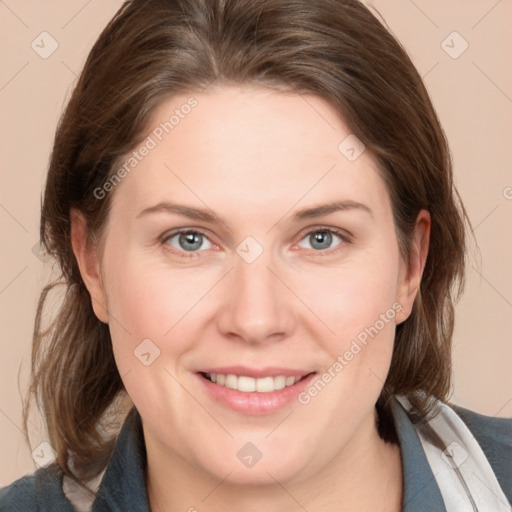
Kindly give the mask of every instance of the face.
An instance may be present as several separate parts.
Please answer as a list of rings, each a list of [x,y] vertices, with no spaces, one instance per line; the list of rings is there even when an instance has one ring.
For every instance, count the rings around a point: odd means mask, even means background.
[[[400,257],[388,192],[369,152],[350,151],[350,131],[330,105],[318,98],[255,88],[221,88],[204,93],[185,94],[168,99],[155,111],[144,141],[121,177],[106,193],[114,194],[100,253],[80,265],[98,317],[109,323],[116,361],[127,391],[142,416],[147,449],[223,480],[229,472],[231,481],[241,483],[287,482],[305,479],[361,446],[375,433],[374,408],[389,369],[396,324],[406,319],[412,306],[415,283]]]

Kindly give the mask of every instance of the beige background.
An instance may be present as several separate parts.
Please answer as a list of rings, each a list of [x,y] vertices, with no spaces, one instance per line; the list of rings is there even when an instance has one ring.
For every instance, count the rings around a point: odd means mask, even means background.
[[[457,309],[454,357],[455,382],[453,400],[462,405],[488,415],[512,416],[512,180],[510,150],[512,139],[512,72],[510,67],[512,0],[375,0],[374,4],[381,11],[389,26],[407,49],[425,81],[451,144],[458,187],[470,215],[481,254],[481,261],[474,246],[470,255],[467,291]],[[1,144],[0,217],[2,240],[0,287],[1,337],[0,380],[0,485],[5,485],[35,467],[21,431],[21,393],[26,387],[33,322],[38,295],[47,278],[48,270],[32,249],[37,246],[40,196],[56,123],[88,52],[100,31],[121,4],[121,0],[48,0],[42,3],[31,0],[0,0],[0,41],[2,52],[0,71]],[[46,31],[58,42],[57,50],[45,59],[30,47],[34,40],[39,53],[51,49],[49,36],[39,36]],[[33,439],[35,447],[43,439]],[[456,58],[465,45],[470,46]]]

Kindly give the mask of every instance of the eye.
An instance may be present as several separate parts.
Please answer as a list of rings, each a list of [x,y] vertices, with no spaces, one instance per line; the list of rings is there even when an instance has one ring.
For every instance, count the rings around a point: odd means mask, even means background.
[[[307,243],[306,247],[300,246],[307,249],[312,249],[316,251],[326,251],[326,250],[338,247],[342,242],[347,241],[347,235],[343,235],[341,231],[336,230],[332,228],[318,228],[312,231],[309,231],[301,241],[305,240]],[[332,245],[336,237],[339,241],[333,247]]]
[[[205,234],[195,229],[185,228],[164,234],[161,238],[162,243],[166,250],[185,258],[192,258],[198,256],[201,250],[211,249],[216,247],[208,238]],[[332,228],[317,228],[308,232],[300,241],[307,241],[305,246],[299,242],[299,246],[306,249],[311,249],[316,253],[326,252],[329,253],[344,243],[350,243],[350,238],[349,234],[343,231]],[[333,244],[337,238],[337,243]]]
[[[204,234],[198,231],[189,229],[185,229],[172,233],[166,234],[163,238],[163,243],[173,252],[177,252],[186,257],[193,257],[193,253],[197,252],[201,249],[209,249],[213,247],[213,245]],[[207,243],[206,247],[204,246],[205,242]],[[190,253],[189,255],[182,253]]]

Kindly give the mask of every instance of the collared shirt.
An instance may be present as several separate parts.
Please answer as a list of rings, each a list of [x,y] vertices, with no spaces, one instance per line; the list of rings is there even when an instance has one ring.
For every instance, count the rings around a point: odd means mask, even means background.
[[[92,512],[150,512],[145,482],[146,455],[140,414],[134,409],[127,417],[119,436],[92,508]],[[442,496],[419,439],[411,420],[399,403],[395,400],[392,411],[400,446],[403,468],[403,512],[446,512]],[[65,496],[62,488],[63,474],[56,466],[37,470],[34,475],[23,477],[0,491],[0,512],[74,512],[74,508]],[[454,407],[484,451],[508,500],[512,505],[512,419],[487,417],[459,407]]]

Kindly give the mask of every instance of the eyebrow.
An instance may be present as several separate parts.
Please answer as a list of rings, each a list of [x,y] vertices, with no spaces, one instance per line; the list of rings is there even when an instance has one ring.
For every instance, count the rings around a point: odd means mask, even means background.
[[[362,203],[350,200],[344,201],[336,201],[300,210],[294,214],[294,218],[299,220],[313,218],[327,215],[339,211],[359,210],[367,213],[373,217],[373,212],[368,206]]]
[[[158,213],[164,213],[177,214],[191,219],[214,223],[220,222],[225,223],[219,216],[213,213],[211,209],[204,209],[168,201],[164,201],[143,210],[135,217],[138,218],[151,214]],[[292,216],[293,220],[299,220],[315,218],[328,215],[340,211],[358,210],[369,214],[373,217],[372,211],[369,207],[362,203],[350,200],[344,200],[331,202],[299,210]]]

